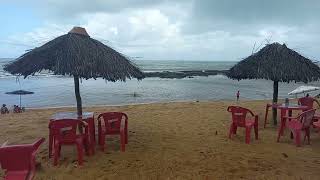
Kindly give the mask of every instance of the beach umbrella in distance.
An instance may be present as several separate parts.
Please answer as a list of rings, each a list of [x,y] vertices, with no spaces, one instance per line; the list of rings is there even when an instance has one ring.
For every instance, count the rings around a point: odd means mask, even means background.
[[[309,59],[304,57],[298,53],[293,50],[288,48],[285,44],[282,45],[278,43],[271,43],[273,44],[268,44],[259,51],[239,62],[230,69],[227,74],[229,78],[238,80],[245,79],[265,79],[273,81],[273,103],[278,103],[278,82],[302,82],[306,83],[320,79],[320,68]],[[273,116],[274,124],[277,124],[276,118],[277,114],[276,109],[273,109]]]
[[[75,94],[77,102],[77,111],[79,115],[82,115],[82,105],[79,86],[79,79],[81,78],[86,79],[102,77],[107,81],[124,81],[128,78],[136,78],[140,81],[144,76],[143,72],[132,63],[123,55],[113,49],[90,37],[84,28],[79,27],[75,27],[68,33],[58,37],[39,47],[27,52],[15,60],[4,65],[4,70],[12,74],[27,77],[43,70],[48,70],[57,75],[65,75],[74,76]]]
[[[25,95],[34,94],[34,92],[23,90],[15,90],[17,91],[6,92],[6,94],[13,95],[19,95],[20,98],[19,99],[20,104],[19,102],[20,106],[21,107],[22,107],[21,104],[21,95]]]
[[[320,89],[320,87],[310,86],[299,86],[299,87],[292,91],[287,94],[290,95],[294,95],[310,92],[315,91]]]

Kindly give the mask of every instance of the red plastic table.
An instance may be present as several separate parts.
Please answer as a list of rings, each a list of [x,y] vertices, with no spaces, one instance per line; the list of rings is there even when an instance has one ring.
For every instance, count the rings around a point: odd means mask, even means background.
[[[308,110],[308,107],[307,106],[303,106],[295,104],[290,104],[286,106],[285,104],[281,104],[271,103],[273,104],[268,103],[266,106],[266,110],[264,124],[264,128],[266,127],[267,121],[268,112],[270,107],[272,108],[276,108],[281,110],[281,119],[282,121],[282,117],[287,116],[285,115],[291,116],[292,114],[292,110]],[[288,114],[286,113],[289,112]]]
[[[94,112],[84,112],[83,111],[82,116],[78,116],[76,112],[59,112],[55,114],[50,118],[50,122],[53,121],[59,121],[57,120],[67,119],[82,120],[88,123],[89,131],[91,139],[91,141],[95,144],[96,141],[95,136],[95,129],[94,116]],[[50,129],[50,123],[49,124],[49,157],[51,157],[53,141],[53,138],[52,133]]]
[[[282,118],[286,116],[292,117],[292,111],[294,110],[298,110],[302,111],[307,110],[310,108],[307,106],[303,106],[295,104],[291,104],[287,105],[281,104],[283,105],[278,105],[277,108],[281,110],[281,123],[280,123],[278,131],[279,135],[283,136],[284,131],[286,124],[286,122],[287,118]],[[292,132],[291,134],[291,138],[293,136]],[[277,141],[279,141],[279,136],[278,139]]]

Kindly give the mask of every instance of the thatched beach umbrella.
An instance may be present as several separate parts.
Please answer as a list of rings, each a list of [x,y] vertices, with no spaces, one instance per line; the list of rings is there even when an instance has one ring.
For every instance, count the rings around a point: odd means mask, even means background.
[[[4,66],[4,70],[16,75],[21,75],[25,77],[32,75],[43,70],[48,70],[57,75],[69,75],[74,77],[75,90],[75,94],[77,102],[77,111],[80,116],[82,113],[82,105],[79,87],[79,79],[82,78],[86,79],[93,78],[95,79],[101,77],[108,81],[114,82],[119,80],[124,81],[128,78],[136,78],[139,80],[144,78],[144,74],[136,67],[124,56],[113,49],[90,37],[84,28],[78,27],[74,27],[69,33],[56,38],[40,47],[34,49],[24,54],[15,60]]]
[[[243,79],[265,79],[273,81],[273,102],[277,104],[278,98],[278,82],[302,82],[306,83],[320,79],[320,68],[310,60],[302,56],[298,53],[293,50],[288,48],[285,44],[274,43],[267,45],[258,52],[248,57],[241,61],[231,68],[227,74],[229,78],[240,80]],[[277,124],[276,117],[276,109],[274,109],[273,114],[274,124]]]

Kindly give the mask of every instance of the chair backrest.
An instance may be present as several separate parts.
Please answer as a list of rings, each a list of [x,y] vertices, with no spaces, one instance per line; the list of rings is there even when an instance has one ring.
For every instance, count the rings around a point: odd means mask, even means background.
[[[232,120],[236,125],[241,127],[245,127],[245,121],[247,113],[250,113],[253,117],[254,115],[250,109],[249,111],[249,109],[238,106],[229,106],[227,109],[228,112],[231,112],[232,116]]]
[[[99,115],[98,117],[99,123],[102,117],[103,119],[104,125],[106,129],[107,132],[116,132],[120,130],[121,120],[124,118],[127,123],[128,118],[126,114],[121,112],[107,112]]]
[[[301,105],[309,107],[307,108],[309,109],[313,109],[313,105],[314,99],[311,97],[303,97],[298,99],[298,103]]]
[[[313,122],[313,119],[316,109],[312,109],[305,111],[301,114],[300,113],[298,120],[299,118],[299,120],[302,124],[302,128],[307,128],[311,126]]]
[[[9,171],[17,171],[26,170],[28,171],[35,168],[35,161],[34,157],[36,152],[45,139],[41,138],[34,143],[33,144],[15,145],[5,145],[0,147],[0,162],[2,169],[5,169]]]
[[[80,122],[79,120],[71,119],[62,119],[60,120],[50,121],[49,127],[51,130],[53,134],[51,135],[55,136],[53,137],[59,140],[68,141],[72,142],[76,140],[77,136],[77,128]]]

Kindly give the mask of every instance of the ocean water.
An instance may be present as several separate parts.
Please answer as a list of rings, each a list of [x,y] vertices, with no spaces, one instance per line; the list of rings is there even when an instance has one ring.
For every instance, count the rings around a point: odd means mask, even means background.
[[[140,81],[134,80],[128,80],[125,82],[107,82],[102,79],[92,80],[82,80],[80,87],[83,105],[85,106],[98,105],[117,105],[143,103],[158,102],[208,100],[234,100],[236,91],[240,90],[240,98],[249,100],[260,99],[272,99],[273,87],[273,82],[265,80],[244,80],[238,81],[229,79],[221,74],[215,76],[190,78],[182,79],[174,79],[146,78]],[[12,59],[0,59],[0,104],[4,103],[10,106],[19,103],[19,96],[15,95],[7,95],[5,92],[21,89],[35,92],[34,94],[22,96],[22,106],[35,108],[46,107],[75,106],[76,104],[74,93],[74,87],[73,78],[61,76],[54,76],[45,72],[35,76],[24,79],[22,77],[18,78],[2,71],[2,65]],[[138,66],[144,71],[150,72],[159,71],[201,70],[221,70],[228,69],[237,62],[178,61],[157,61],[139,60],[134,62]],[[279,97],[283,98],[290,97],[286,94],[299,86],[305,84],[301,83],[279,83]],[[320,82],[313,82],[308,85],[320,86]],[[316,94],[320,92],[315,92],[311,94]]]

